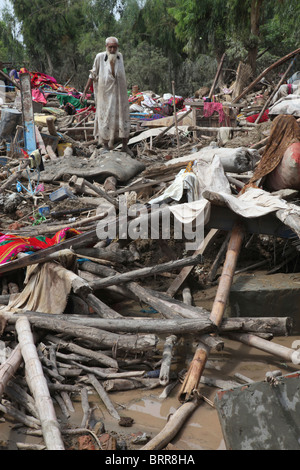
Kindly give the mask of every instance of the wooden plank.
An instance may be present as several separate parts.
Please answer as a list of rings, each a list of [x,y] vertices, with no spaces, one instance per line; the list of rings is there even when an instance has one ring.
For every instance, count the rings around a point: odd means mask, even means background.
[[[173,297],[182,285],[188,276],[191,272],[193,270],[194,266],[187,266],[182,269],[180,273],[172,283],[168,289],[166,293],[172,297]],[[217,235],[218,231],[217,229],[211,229],[210,231],[201,244],[199,248],[199,249],[194,252],[194,256],[202,255],[209,244],[215,237]]]

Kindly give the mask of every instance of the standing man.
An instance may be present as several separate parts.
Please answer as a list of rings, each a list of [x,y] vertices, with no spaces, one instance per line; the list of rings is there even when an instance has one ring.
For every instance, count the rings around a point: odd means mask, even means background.
[[[85,88],[81,98],[82,102],[84,100],[87,92],[93,83],[96,109],[94,132],[94,137],[98,139],[98,143],[103,145],[106,150],[112,149],[116,138],[122,139],[123,143],[122,150],[132,156],[133,154],[127,145],[130,131],[130,118],[126,79],[122,54],[119,51],[118,39],[114,37],[110,37],[106,39],[106,51],[97,54]]]

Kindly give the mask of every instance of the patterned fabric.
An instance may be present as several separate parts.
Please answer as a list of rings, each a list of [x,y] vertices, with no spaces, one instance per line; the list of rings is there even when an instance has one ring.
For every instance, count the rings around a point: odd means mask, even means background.
[[[6,263],[11,261],[15,259],[19,253],[23,252],[24,253],[32,251],[36,251],[47,248],[54,245],[59,243],[73,236],[80,234],[81,232],[75,229],[71,228],[67,228],[57,232],[52,238],[48,238],[43,236],[35,237],[21,237],[20,235],[6,234],[0,234],[0,264]]]
[[[220,123],[224,121],[225,119],[225,114],[223,109],[223,105],[221,103],[213,102],[204,102],[203,116],[205,117],[209,117],[215,112],[217,112],[219,115],[219,121]]]

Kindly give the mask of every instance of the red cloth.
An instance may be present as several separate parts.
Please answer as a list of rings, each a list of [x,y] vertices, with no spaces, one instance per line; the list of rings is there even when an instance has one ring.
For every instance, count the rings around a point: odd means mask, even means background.
[[[204,102],[204,108],[203,113],[204,117],[209,117],[215,112],[217,112],[219,115],[219,121],[220,123],[224,121],[225,119],[225,114],[223,110],[223,106],[222,103],[214,102]]]
[[[261,117],[259,121],[260,122],[265,122],[269,120],[268,114],[269,116],[269,110],[266,110]],[[258,117],[259,115],[259,113],[247,117],[246,120],[247,122],[254,123]]]

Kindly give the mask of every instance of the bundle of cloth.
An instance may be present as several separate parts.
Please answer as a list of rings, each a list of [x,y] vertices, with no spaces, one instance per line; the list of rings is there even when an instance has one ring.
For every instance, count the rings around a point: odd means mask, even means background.
[[[29,253],[44,249],[59,243],[73,236],[78,235],[82,233],[73,228],[66,228],[59,231],[51,238],[43,236],[33,237],[24,237],[19,235],[9,234],[0,234],[0,264],[3,264],[12,261],[17,258],[19,253]]]
[[[269,138],[265,149],[253,175],[248,184],[243,188],[243,192],[249,187],[258,187],[259,185],[270,191],[276,191],[282,189],[300,189],[300,128],[299,123],[295,117],[291,115],[279,115],[273,121]]]

